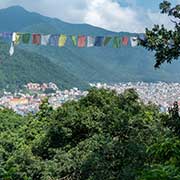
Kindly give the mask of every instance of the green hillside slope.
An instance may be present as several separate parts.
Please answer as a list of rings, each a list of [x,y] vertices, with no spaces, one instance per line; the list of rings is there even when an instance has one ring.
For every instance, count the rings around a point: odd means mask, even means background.
[[[69,73],[61,67],[52,63],[49,59],[43,56],[39,55],[35,53],[28,52],[25,50],[20,49],[16,48],[16,52],[14,56],[10,57],[8,53],[9,49],[9,47],[7,44],[0,42],[0,76],[0,88],[4,88],[8,86],[9,86],[11,90],[12,88],[21,86],[29,82],[36,82],[40,83],[47,82],[53,82],[57,84],[60,88],[71,88],[75,86],[78,87],[86,88],[88,85],[77,78],[72,74]]]

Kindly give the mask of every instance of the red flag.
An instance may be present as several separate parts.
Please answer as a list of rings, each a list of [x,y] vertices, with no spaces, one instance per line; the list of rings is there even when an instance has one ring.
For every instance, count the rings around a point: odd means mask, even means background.
[[[128,45],[128,39],[129,41],[128,37],[123,37],[122,40],[122,44],[124,45]]]
[[[86,46],[86,36],[78,36],[78,47],[80,47],[81,48]]]
[[[38,45],[41,43],[41,35],[39,34],[33,34],[32,37],[32,43]]]

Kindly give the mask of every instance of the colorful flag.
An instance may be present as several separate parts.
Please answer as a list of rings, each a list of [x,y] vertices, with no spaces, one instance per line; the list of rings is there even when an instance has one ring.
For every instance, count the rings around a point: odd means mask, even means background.
[[[2,38],[7,39],[12,39],[12,37],[13,33],[9,32],[2,32]]]
[[[21,34],[19,33],[13,33],[13,41],[15,45],[18,45],[20,42],[21,38]]]
[[[146,41],[147,39],[146,35],[144,34],[140,34],[138,37],[139,40],[142,41]]]
[[[58,46],[59,36],[60,35],[51,35],[49,41],[49,45],[54,46]]]
[[[45,46],[49,44],[49,41],[50,35],[41,35],[41,45],[45,45]]]
[[[99,47],[103,46],[104,38],[103,36],[97,36],[95,39],[94,47],[95,46]]]
[[[30,40],[31,35],[29,34],[31,33],[24,33],[26,34],[22,34],[22,41],[24,44],[28,44]]]
[[[122,40],[122,44],[124,45],[128,45],[129,38],[127,37],[123,37]]]
[[[121,37],[117,36],[115,36],[113,40],[113,47],[116,48],[120,48],[121,42]]]
[[[39,34],[33,34],[32,37],[32,43],[38,45],[40,45],[41,41],[41,35]]]
[[[95,42],[95,38],[92,36],[88,36],[87,39],[87,47],[93,47]]]
[[[11,45],[9,51],[10,56],[12,56],[14,53],[14,42],[11,42]]]
[[[133,47],[137,46],[138,44],[138,38],[136,37],[130,37],[131,45]]]
[[[86,36],[85,36],[81,35],[83,36],[78,36],[78,47],[81,48],[85,47],[86,45]]]
[[[67,38],[67,36],[63,34],[61,34],[59,38],[59,39],[58,43],[59,47],[63,47],[65,45]]]
[[[112,37],[105,37],[104,42],[104,46],[107,46],[110,41],[111,41]]]
[[[77,40],[75,35],[71,35],[70,37],[72,41],[74,47],[75,46],[77,45]]]

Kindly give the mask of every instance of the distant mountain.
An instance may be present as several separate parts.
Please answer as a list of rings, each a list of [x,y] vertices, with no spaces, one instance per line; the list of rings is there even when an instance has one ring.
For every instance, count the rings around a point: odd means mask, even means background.
[[[34,63],[38,64],[39,56],[42,58],[46,57],[51,64],[51,71],[55,68],[55,72],[59,70],[59,74],[67,74],[65,75],[59,76],[62,86],[66,87],[67,85],[65,82],[69,81],[71,87],[75,85],[78,85],[90,82],[106,82],[111,83],[116,82],[139,81],[153,82],[162,81],[170,82],[168,81],[180,82],[180,62],[178,61],[170,65],[163,65],[160,70],[155,70],[153,66],[155,61],[153,54],[140,47],[133,48],[129,46],[116,49],[110,47],[94,48],[78,48],[72,47],[69,38],[67,44],[67,46],[63,48],[54,47],[34,46],[30,45],[26,46],[22,45],[19,48],[25,53],[29,53],[26,59],[24,66],[31,61],[31,57],[34,53],[38,56],[33,57]],[[4,24],[0,27],[0,31],[14,31],[48,33],[58,33],[73,34],[80,35],[78,34],[91,35],[108,35],[133,36],[134,34],[123,32],[116,33],[100,28],[85,24],[72,24],[64,22],[55,18],[51,18],[43,16],[37,13],[29,12],[18,6],[14,6],[9,8],[0,10],[0,24]],[[16,61],[15,57],[16,57],[18,52],[14,52],[16,56],[11,57],[12,61]],[[42,77],[38,79],[44,81]],[[58,76],[54,77],[57,81]],[[23,68],[23,64],[19,69]],[[73,81],[71,77],[75,77]]]

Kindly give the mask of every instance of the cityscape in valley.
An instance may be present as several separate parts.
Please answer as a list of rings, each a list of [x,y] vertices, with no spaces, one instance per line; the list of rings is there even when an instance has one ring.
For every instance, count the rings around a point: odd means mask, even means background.
[[[38,113],[39,107],[43,100],[47,98],[50,105],[55,109],[62,106],[65,102],[73,100],[77,100],[87,95],[89,91],[82,91],[75,87],[71,89],[67,90],[60,90],[55,83],[49,82],[51,83],[45,83],[41,84],[37,83],[29,83],[25,85],[23,89],[18,91],[14,93],[8,92],[4,90],[0,98],[0,104],[1,108],[6,108],[14,110],[17,113],[21,115],[25,115],[29,113],[34,113],[32,114]],[[105,88],[103,89],[115,90],[119,94],[123,93],[125,89],[130,89],[132,88],[136,90],[141,100],[146,104],[151,102],[155,104],[160,108],[161,112],[168,112],[168,108],[172,106],[175,101],[179,101],[177,102],[180,103],[180,83],[164,83],[166,82],[150,83],[140,82],[134,83],[131,82],[127,83],[108,84],[104,83],[90,83],[90,86],[98,89]]]

